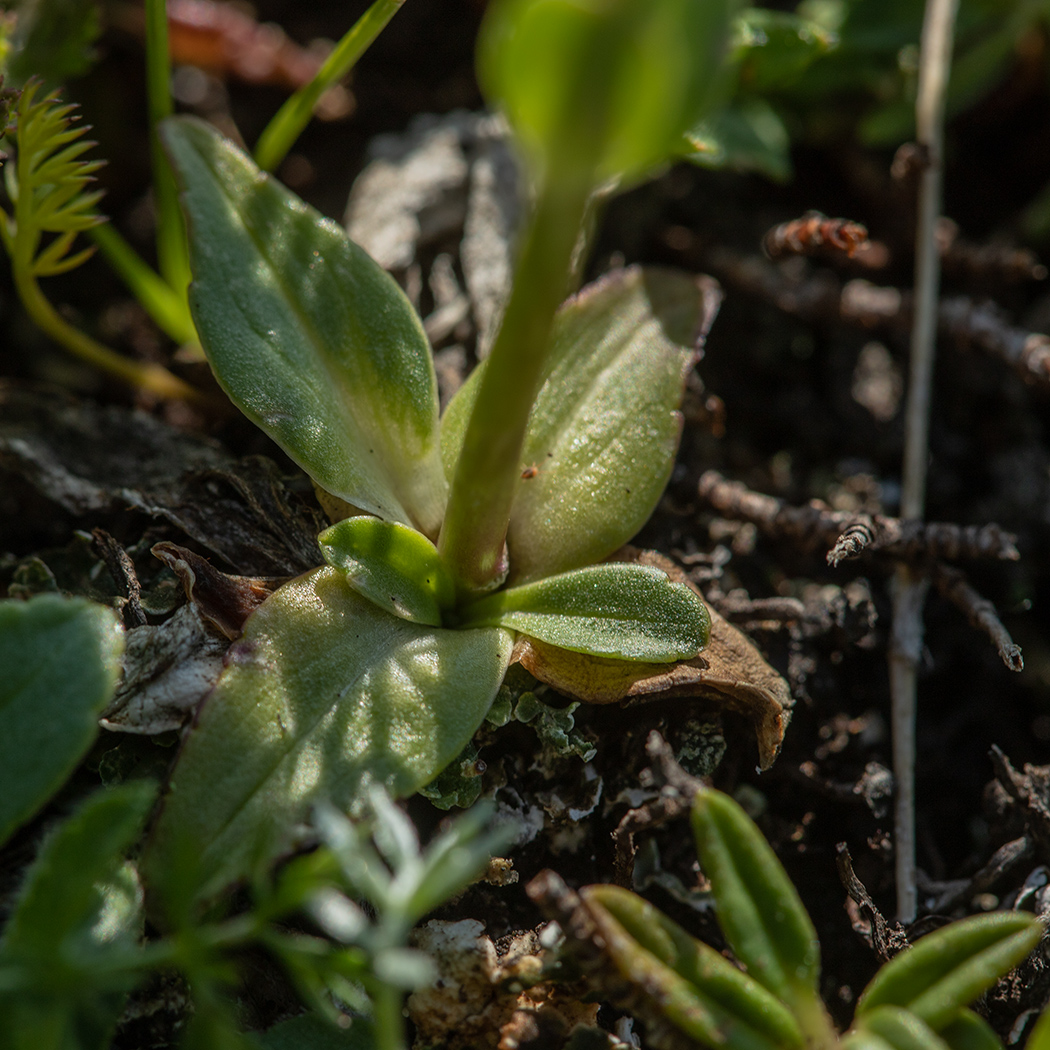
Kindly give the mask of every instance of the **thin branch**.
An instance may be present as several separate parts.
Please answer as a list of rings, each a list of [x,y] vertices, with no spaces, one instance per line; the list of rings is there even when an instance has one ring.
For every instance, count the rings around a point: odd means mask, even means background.
[[[929,418],[937,324],[940,266],[935,229],[942,209],[943,123],[957,0],[927,0],[922,35],[916,112],[917,142],[928,151],[928,164],[920,179],[916,250],[915,309],[912,328],[908,402],[905,411],[905,438],[901,504],[902,518],[923,518],[927,473]],[[914,797],[915,730],[917,666],[923,638],[922,609],[928,582],[903,563],[897,569],[893,599],[894,621],[889,655],[892,710],[894,767],[897,789],[895,812],[895,857],[898,916],[904,923],[914,921],[917,908]]]
[[[986,634],[996,647],[1000,657],[1008,669],[1017,672],[1023,670],[1023,661],[1020,647],[1016,645],[1005,627],[1000,620],[992,602],[982,596],[970,585],[965,576],[960,570],[935,562],[930,568],[933,582],[939,592],[966,614],[971,625]]]
[[[698,495],[726,517],[753,522],[768,535],[797,542],[805,549],[820,546],[831,547],[826,559],[833,567],[846,558],[862,554],[879,554],[913,560],[924,558],[1019,560],[1015,537],[994,523],[978,526],[908,520],[881,515],[861,515],[851,512],[833,511],[817,499],[804,506],[793,506],[778,498],[756,492],[711,470],[704,473],[698,485]]]

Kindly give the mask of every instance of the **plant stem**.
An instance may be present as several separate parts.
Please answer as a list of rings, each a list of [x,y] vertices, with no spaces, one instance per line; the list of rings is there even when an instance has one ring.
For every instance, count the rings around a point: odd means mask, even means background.
[[[958,0],[927,0],[923,26],[916,114],[918,144],[927,150],[927,165],[921,177],[916,242],[915,310],[912,328],[908,402],[905,419],[905,445],[902,483],[901,518],[918,519],[924,517],[928,451],[929,412],[936,333],[940,267],[934,233],[942,202],[943,162],[943,129],[946,92],[950,69],[954,25]],[[893,629],[889,657],[892,706],[894,764],[896,782],[895,847],[898,917],[902,922],[913,922],[917,909],[914,802],[916,671],[923,641],[922,608],[928,583],[902,564],[897,569],[893,594]]]
[[[403,4],[405,0],[376,0],[339,42],[311,81],[288,98],[271,120],[256,143],[254,159],[263,170],[274,171],[311,119],[314,108],[325,91],[343,79]]]
[[[15,266],[13,270],[17,290],[24,306],[30,317],[41,330],[81,359],[161,398],[198,401],[202,398],[199,392],[158,364],[143,364],[123,357],[66,322],[56,311],[43,294],[36,281],[23,267]]]
[[[405,1037],[403,1007],[403,994],[401,990],[385,982],[376,981],[370,983],[368,990],[372,1002],[377,1050],[405,1050]]]
[[[157,251],[160,273],[175,293],[184,296],[190,279],[186,233],[178,201],[178,192],[173,173],[160,141],[158,130],[159,122],[174,113],[174,105],[170,90],[171,66],[168,42],[168,26],[165,0],[146,0],[146,54],[148,109],[153,177],[153,188],[157,227]]]
[[[544,183],[520,253],[513,286],[498,335],[489,354],[456,469],[438,547],[462,594],[484,593],[502,580],[507,570],[504,546],[512,501],[520,480],[520,460],[529,414],[542,384],[553,317],[566,292],[571,257],[589,197],[590,184],[582,179]]]
[[[106,259],[155,322],[168,336],[181,345],[197,343],[197,334],[184,297],[174,291],[171,286],[152,269],[109,222],[92,228],[89,233]]]

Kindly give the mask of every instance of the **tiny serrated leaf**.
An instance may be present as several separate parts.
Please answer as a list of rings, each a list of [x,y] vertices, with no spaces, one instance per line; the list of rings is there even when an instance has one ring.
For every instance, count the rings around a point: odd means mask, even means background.
[[[816,932],[795,889],[768,843],[740,806],[727,795],[711,789],[703,789],[697,794],[691,815],[702,870],[711,881],[719,921],[731,949],[746,967],[750,975],[800,1015],[816,1010],[820,955]]]
[[[344,520],[321,533],[317,540],[327,563],[344,572],[350,585],[381,608],[411,622],[440,627],[442,611],[451,608],[455,600],[454,585],[433,543],[419,532],[399,523],[389,522],[370,516],[359,516]]]
[[[27,602],[0,601],[0,666],[6,669],[0,684],[0,708],[4,729],[0,737],[0,843],[46,802],[83,756],[98,732],[97,718],[111,698],[118,676],[123,637],[114,611],[82,599],[66,599],[56,595],[41,595]]]
[[[630,660],[666,663],[695,657],[708,641],[709,617],[703,602],[684,584],[672,583],[663,572],[653,567],[621,563],[608,563],[575,570],[497,592],[466,607],[461,613],[464,626],[502,626],[570,651]]]
[[[1044,927],[1033,916],[1018,912],[1001,912],[962,920],[929,934],[883,967],[864,991],[857,1005],[857,1016],[862,1017],[879,1006],[887,1004],[907,1008],[936,1031],[953,1021],[959,1010],[970,1003],[1028,955],[1040,939]]]

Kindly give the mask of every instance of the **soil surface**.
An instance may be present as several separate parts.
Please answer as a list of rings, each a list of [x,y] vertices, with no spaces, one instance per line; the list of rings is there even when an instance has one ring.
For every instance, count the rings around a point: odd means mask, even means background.
[[[893,156],[844,144],[796,148],[790,184],[681,165],[607,207],[589,276],[628,262],[660,263],[717,276],[726,295],[686,399],[682,448],[668,495],[636,543],[676,559],[724,616],[746,631],[789,684],[796,705],[775,765],[760,774],[751,725],[705,699],[574,709],[574,744],[561,752],[530,723],[485,730],[478,741],[483,787],[536,824],[533,838],[510,853],[519,881],[475,887],[436,918],[479,920],[497,946],[545,921],[524,888],[543,869],[552,868],[573,887],[625,877],[683,926],[720,945],[717,927],[702,901],[687,819],[680,815],[638,834],[625,872],[612,835],[628,810],[656,796],[646,738],[659,729],[683,764],[747,804],[793,878],[821,934],[825,998],[838,1024],[847,1025],[857,996],[879,965],[872,912],[848,903],[837,865],[837,844],[847,844],[858,877],[890,924],[895,910],[888,672],[893,554],[878,552],[827,565],[828,540],[815,528],[761,527],[700,496],[700,479],[710,470],[796,508],[818,499],[835,512],[894,516],[899,498],[907,328],[846,323],[829,305],[838,286],[859,278],[887,287],[910,288],[910,198],[888,175]],[[994,522],[1016,537],[1017,559],[953,559],[1023,651],[1024,671],[1009,671],[986,634],[936,586],[928,595],[919,683],[917,806],[921,914],[911,938],[954,917],[1013,904],[1040,911],[1050,867],[1045,776],[1024,767],[1050,764],[1050,374],[1026,378],[971,340],[944,338],[939,349],[931,422],[928,521],[978,526]],[[67,466],[75,451],[108,495],[77,505],[6,448],[0,462],[0,583],[14,596],[52,587],[80,590],[104,552],[91,530],[102,529],[129,552],[143,588],[149,622],[160,622],[175,604],[173,581],[148,548],[163,539],[200,551],[226,573],[282,577],[310,566],[312,528],[321,518],[308,483],[272,444],[236,415],[152,404],[73,362],[32,329],[7,285],[0,289],[0,428],[31,430]],[[472,71],[472,43],[483,4],[454,0],[435,5],[411,0],[361,63],[351,85],[356,109],[345,121],[312,124],[282,171],[299,194],[337,220],[377,133],[403,132],[416,115],[482,108]],[[1034,115],[1046,112],[1046,80],[1016,76],[950,126],[946,209],[964,236],[982,244],[1014,236],[1020,212],[1050,176],[1050,154],[1032,130]],[[111,28],[95,72],[71,86],[109,164],[102,177],[108,214],[147,253],[150,235],[140,42]],[[130,355],[170,361],[172,352],[99,259],[47,286],[73,319]],[[862,222],[889,253],[879,269],[838,254],[772,263],[759,250],[765,231],[810,209]],[[157,741],[107,734],[47,814],[19,836],[0,862],[1,890],[10,893],[45,824],[120,762],[163,771],[171,756],[172,733]],[[977,266],[946,269],[945,294],[997,301],[1019,330],[1047,330],[1050,307],[1045,281],[1019,278],[986,258]],[[128,436],[127,408],[138,407],[187,438],[157,455],[199,457],[130,483],[107,457],[156,435]],[[232,118],[251,143],[283,97],[281,90],[211,78],[195,109]],[[294,41],[338,37],[362,4],[259,1],[259,18],[279,23]],[[1039,956],[1024,976],[995,990],[982,1007],[1004,1038],[1023,1039],[1026,1012],[1042,1008],[1049,980]],[[248,957],[240,996],[246,1021],[262,1028],[296,1010],[294,997],[265,958]],[[453,370],[472,361],[476,333],[467,326],[445,332],[437,349]],[[167,1033],[126,1022],[119,1045],[168,1045],[179,1013],[174,1006]],[[421,249],[417,281],[444,251],[461,278],[455,240]],[[445,816],[419,796],[408,807],[425,834]],[[565,1032],[523,1033],[521,1046],[561,1046]],[[178,478],[188,469],[213,471],[210,495]],[[159,515],[118,495],[121,483],[150,494]],[[176,360],[171,366],[194,383],[211,382],[202,365]],[[439,306],[440,287],[424,280],[419,302],[424,315]],[[121,594],[119,583],[97,571],[91,582],[102,599]],[[234,516],[244,535],[203,542]],[[597,1021],[611,1031],[622,1014],[605,1004]],[[934,573],[924,547],[912,560],[918,571]],[[59,449],[59,417],[73,436]],[[245,492],[277,492],[266,506]],[[145,996],[158,1000],[172,990],[153,985]],[[761,293],[755,271],[778,286]],[[995,852],[1018,841],[1012,861]],[[75,447],[89,432],[94,451]]]

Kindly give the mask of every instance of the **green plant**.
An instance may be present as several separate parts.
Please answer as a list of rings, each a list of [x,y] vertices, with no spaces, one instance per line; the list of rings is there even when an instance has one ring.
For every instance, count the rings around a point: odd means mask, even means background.
[[[641,897],[617,886],[585,886],[575,904],[562,905],[559,916],[574,948],[598,985],[611,988],[630,1010],[649,1023],[653,1045],[681,1046],[683,1034],[691,1044],[731,1050],[779,1050],[844,1047],[853,1050],[989,1050],[1003,1046],[988,1025],[967,1007],[1032,951],[1043,933],[1043,924],[1031,915],[1009,911],[957,921],[928,935],[883,966],[859,998],[853,1025],[841,1036],[834,1029],[819,994],[820,950],[815,930],[789,878],[756,826],[730,797],[712,789],[701,789],[694,802],[692,820],[702,872],[707,876],[723,935],[739,966],[708,945],[696,940]]]
[[[694,657],[707,641],[708,613],[694,593],[652,567],[599,563],[632,537],[650,515],[670,475],[681,425],[677,407],[706,317],[703,289],[692,278],[668,271],[632,269],[613,274],[565,303],[572,255],[594,191],[613,180],[636,181],[682,148],[682,135],[711,104],[731,8],[725,1],[505,0],[489,10],[479,48],[479,71],[491,101],[505,107],[531,165],[536,204],[522,241],[513,290],[493,350],[439,420],[431,353],[419,321],[399,287],[334,225],[304,205],[211,128],[191,118],[168,121],[162,131],[184,192],[195,281],[190,295],[197,327],[215,374],[233,401],[299,463],[343,519],[319,537],[327,565],[283,586],[250,618],[182,751],[146,858],[149,869],[161,871],[186,847],[201,855],[202,894],[209,895],[288,846],[290,833],[316,798],[354,808],[375,781],[397,795],[415,792],[461,752],[484,718],[504,676],[516,631],[569,651],[660,665]]]

